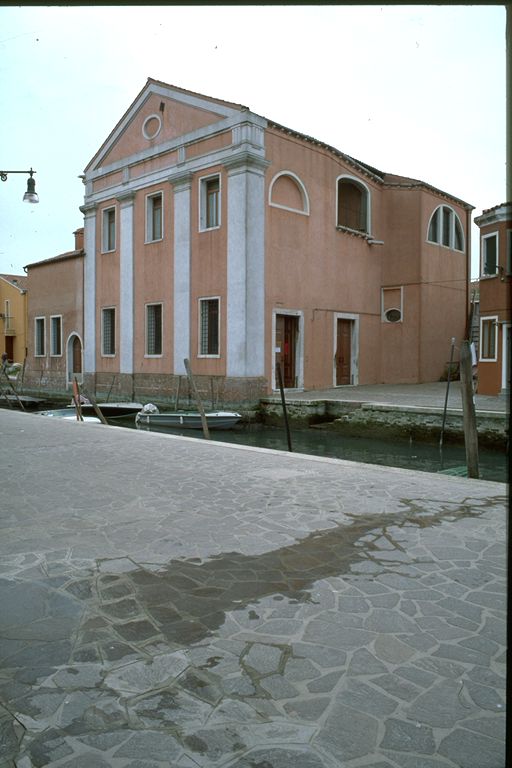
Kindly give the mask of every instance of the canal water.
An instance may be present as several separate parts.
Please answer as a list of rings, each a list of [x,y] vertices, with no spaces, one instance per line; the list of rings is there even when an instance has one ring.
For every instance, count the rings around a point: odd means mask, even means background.
[[[293,452],[373,464],[411,469],[426,472],[443,472],[465,475],[466,458],[464,445],[445,443],[441,450],[437,443],[416,442],[407,440],[391,440],[351,437],[324,430],[311,428],[291,431],[291,438]],[[249,423],[230,430],[210,430],[211,440],[255,447],[287,451],[288,445],[284,429]],[[507,456],[505,452],[480,448],[479,453],[480,479],[507,483]],[[200,439],[204,438],[201,430],[178,430],[167,428],[151,428],[150,431],[161,432]],[[111,422],[133,427],[135,422],[117,419]]]

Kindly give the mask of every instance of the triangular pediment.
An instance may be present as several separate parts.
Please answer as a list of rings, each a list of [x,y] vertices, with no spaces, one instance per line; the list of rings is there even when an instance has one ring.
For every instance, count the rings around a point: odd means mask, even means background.
[[[237,115],[246,108],[240,105],[218,100],[154,80],[149,78],[145,86],[87,166],[85,172],[92,171],[118,163],[126,158],[138,155],[152,148],[168,144],[180,138]]]

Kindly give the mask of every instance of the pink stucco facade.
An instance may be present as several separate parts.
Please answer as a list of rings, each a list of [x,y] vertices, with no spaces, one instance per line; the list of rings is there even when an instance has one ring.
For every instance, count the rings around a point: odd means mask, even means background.
[[[83,296],[84,284],[83,271],[84,265],[83,228],[75,231],[75,246],[73,250],[43,261],[30,264],[25,268],[27,273],[28,312],[27,335],[27,354],[23,379],[24,386],[39,390],[46,395],[52,392],[59,393],[72,389],[73,381],[76,377],[79,384],[83,382]]]
[[[437,381],[444,373],[452,338],[463,339],[467,323],[470,205],[424,182],[380,172],[334,148],[273,123],[242,106],[196,94],[150,79],[85,170],[84,367],[92,385],[99,390],[115,379],[119,395],[142,398],[159,394],[171,396],[187,357],[198,379],[222,381],[228,401],[252,401],[277,389],[277,363],[281,364],[285,387],[309,390],[357,384]]]
[[[480,253],[478,359],[477,390],[479,394],[486,395],[510,394],[511,379],[512,331],[512,202],[497,205],[484,211],[475,220],[480,229]]]

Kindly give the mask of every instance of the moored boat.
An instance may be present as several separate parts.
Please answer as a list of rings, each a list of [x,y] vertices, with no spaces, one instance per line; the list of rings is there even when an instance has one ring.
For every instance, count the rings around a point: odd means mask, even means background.
[[[63,408],[61,409],[54,409],[39,411],[34,414],[47,417],[51,417],[71,421],[78,421],[77,417],[76,410],[69,408]],[[83,415],[81,420],[85,422],[96,423],[101,423],[101,421],[98,417],[89,415]]]
[[[97,406],[103,415],[107,418],[111,418],[128,416],[137,414],[143,407],[143,404],[135,402],[107,402],[105,403],[97,403]],[[94,406],[88,401],[85,398],[81,403],[81,409],[83,414],[95,414]],[[66,406],[71,410],[75,410],[74,400],[70,405]]]
[[[197,412],[190,412],[182,411],[169,412],[147,411],[141,410],[135,417],[136,426],[139,428],[143,426],[151,426],[175,428],[180,429],[202,429],[201,413]],[[242,418],[241,414],[235,412],[225,411],[205,412],[208,429],[232,429]]]

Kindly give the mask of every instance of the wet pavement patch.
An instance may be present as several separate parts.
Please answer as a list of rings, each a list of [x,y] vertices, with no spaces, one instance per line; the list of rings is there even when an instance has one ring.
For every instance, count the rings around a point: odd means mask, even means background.
[[[211,768],[438,768],[499,768],[503,753],[505,630],[505,553],[498,545],[505,535],[503,499],[484,497],[460,500],[404,498],[396,491],[396,512],[344,515],[344,523],[324,517],[322,530],[310,501],[296,508],[305,524],[293,542],[281,529],[279,506],[269,512],[276,526],[274,539],[252,520],[243,540],[254,538],[253,554],[228,547],[220,554],[153,562],[118,553],[94,561],[74,558],[72,548],[18,561],[19,569],[0,578],[0,599],[6,610],[0,613],[0,738],[9,768]],[[276,469],[282,483],[291,483],[300,473]],[[374,511],[374,494],[361,482],[360,493]]]

